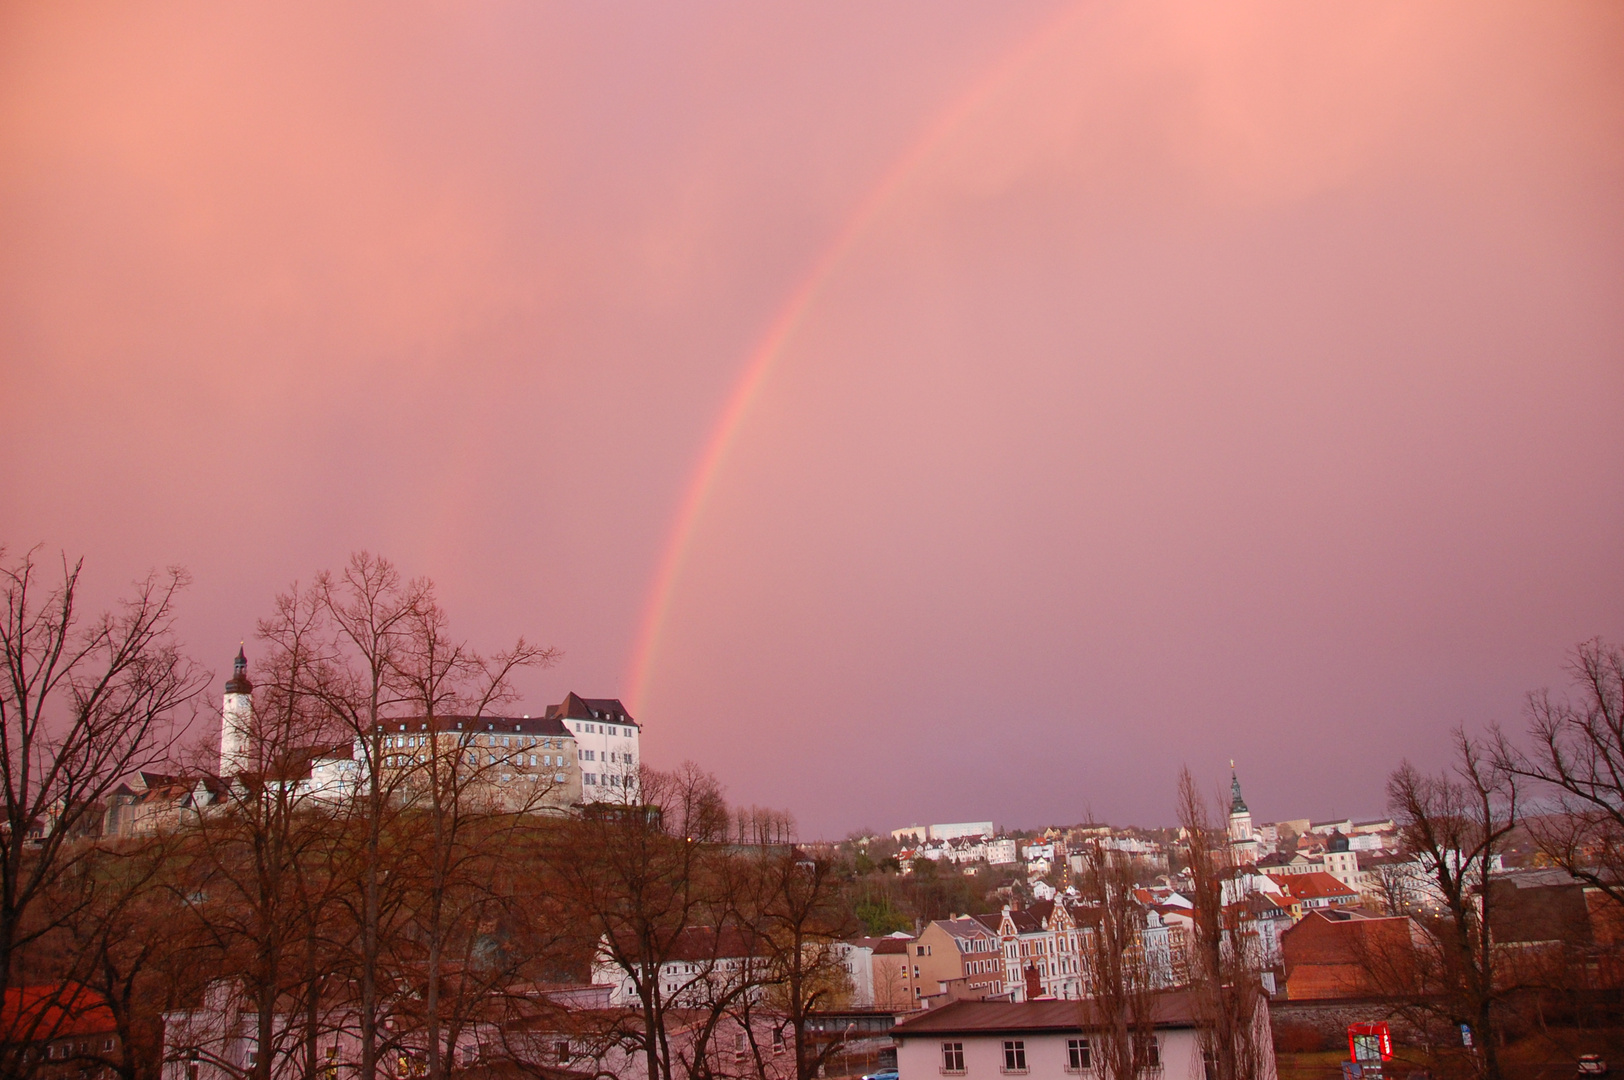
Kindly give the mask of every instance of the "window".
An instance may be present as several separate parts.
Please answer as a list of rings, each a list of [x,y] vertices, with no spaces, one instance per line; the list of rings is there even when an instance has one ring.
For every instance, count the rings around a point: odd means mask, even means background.
[[[1026,1073],[1027,1065],[1024,1040],[1006,1040],[1003,1044],[1003,1073]]]
[[[1154,1037],[1140,1037],[1137,1041],[1135,1056],[1138,1060],[1139,1068],[1157,1068],[1161,1066],[1158,1040]]]
[[[963,1042],[942,1042],[942,1061],[941,1072],[945,1074],[963,1074],[965,1070]]]
[[[1091,1057],[1091,1047],[1088,1039],[1067,1039],[1067,1071],[1080,1071],[1090,1069],[1092,1064]]]
[[[558,1063],[562,1065],[570,1063],[571,1058],[571,1053],[570,1044],[566,1041],[561,1041],[556,1044],[555,1050]]]

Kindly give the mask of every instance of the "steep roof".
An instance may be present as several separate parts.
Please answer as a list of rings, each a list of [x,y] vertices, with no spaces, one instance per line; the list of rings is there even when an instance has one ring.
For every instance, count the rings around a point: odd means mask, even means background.
[[[990,936],[996,936],[998,925],[995,921],[990,927],[985,921],[989,917],[995,919],[999,916],[963,916],[958,918],[945,920],[934,920],[933,923],[954,938],[981,939]]]
[[[563,701],[556,705],[547,707],[546,714],[549,718],[558,719],[599,720],[637,727],[637,723],[630,715],[619,699],[582,698],[573,692],[567,693]]]

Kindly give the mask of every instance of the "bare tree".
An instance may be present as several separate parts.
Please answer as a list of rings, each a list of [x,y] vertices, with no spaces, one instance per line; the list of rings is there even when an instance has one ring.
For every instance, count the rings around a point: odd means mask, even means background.
[[[179,651],[173,637],[174,601],[188,579],[179,568],[145,579],[115,612],[86,620],[77,607],[81,562],[63,565],[59,581],[43,582],[32,552],[0,568],[6,607],[0,619],[0,655],[6,667],[0,682],[0,775],[4,782],[4,816],[0,823],[0,995],[20,980],[22,958],[29,946],[60,929],[74,913],[73,905],[41,905],[49,885],[95,849],[77,841],[99,831],[104,803],[122,777],[163,760],[171,744],[170,722],[202,689],[205,677]],[[0,1072],[19,1076],[22,1065],[0,1059]]]
[[[316,1041],[323,1029],[321,1001],[334,968],[337,949],[327,926],[335,899],[332,852],[341,842],[343,823],[306,780],[313,761],[344,739],[322,697],[309,689],[329,656],[319,608],[284,597],[279,600],[277,617],[261,622],[261,636],[271,647],[249,719],[242,774],[227,779],[221,812],[200,816],[183,839],[185,868],[179,893],[199,933],[212,944],[217,970],[232,981],[232,993],[255,1019],[255,1053],[244,1066],[228,1056],[210,1058],[217,1069],[257,1080],[271,1080],[285,1057],[299,1053],[312,1068]]]
[[[663,967],[693,940],[691,931],[718,923],[713,874],[716,843],[728,838],[729,816],[714,778],[689,763],[672,774],[643,769],[639,787],[644,801],[593,807],[581,820],[563,823],[547,856],[564,908],[595,941],[598,958],[630,986],[638,1004],[629,1026],[615,1033],[643,1057],[648,1080],[673,1080],[677,1057],[668,1028],[668,1018],[685,997],[693,998],[693,980],[707,977],[707,964],[672,991],[661,981]]]
[[[1556,813],[1529,818],[1525,824],[1543,852],[1584,883],[1603,891],[1616,902],[1624,905],[1624,650],[1596,639],[1577,647],[1569,667],[1578,693],[1574,698],[1556,699],[1547,691],[1529,695],[1529,734],[1534,746],[1531,753],[1522,753],[1496,733],[1496,761],[1504,771],[1539,784],[1557,797]]]
[[[448,621],[442,609],[427,597],[409,613],[404,647],[392,661],[403,691],[404,705],[419,713],[431,734],[424,759],[406,788],[408,840],[400,853],[402,867],[417,887],[406,935],[416,954],[405,970],[417,987],[429,1078],[439,1080],[451,1071],[451,1052],[461,1031],[510,972],[511,965],[479,961],[481,926],[499,921],[506,903],[497,887],[503,855],[509,853],[522,816],[544,801],[551,784],[529,785],[516,796],[498,797],[493,791],[494,770],[512,765],[504,758],[481,764],[462,739],[440,739],[436,720],[449,714],[480,720],[494,706],[514,700],[511,680],[515,670],[554,663],[559,651],[530,646],[521,638],[510,651],[487,658],[447,636]]]
[[[162,833],[145,838],[104,840],[52,882],[48,902],[67,912],[58,937],[60,959],[59,977],[88,988],[107,1009],[119,1034],[111,1050],[92,1043],[80,1063],[129,1080],[152,1076],[162,1053],[162,1014],[190,984],[188,965],[191,941],[172,927],[177,910],[167,876],[173,862],[174,836]],[[171,927],[168,933],[153,933],[158,926]]]
[[[1406,760],[1388,780],[1389,807],[1398,823],[1404,847],[1422,861],[1429,878],[1427,884],[1442,913],[1427,922],[1436,945],[1430,956],[1431,982],[1441,991],[1426,1006],[1454,1023],[1468,1024],[1474,1034],[1474,1066],[1481,1077],[1498,1080],[1503,1073],[1498,1059],[1503,1002],[1513,989],[1500,981],[1490,929],[1494,893],[1489,889],[1491,869],[1519,818],[1517,776],[1462,731],[1456,730],[1456,762],[1451,770],[1436,776],[1423,775]]]
[[[318,697],[351,738],[358,757],[357,793],[346,805],[351,814],[355,847],[350,860],[355,888],[348,901],[356,932],[360,1080],[374,1080],[387,1039],[382,1028],[386,953],[394,938],[404,899],[399,882],[390,880],[387,863],[398,808],[396,795],[405,774],[385,767],[383,719],[409,697],[399,674],[415,617],[432,602],[432,586],[425,580],[406,581],[390,561],[364,552],[353,555],[342,574],[321,573],[303,595],[295,588],[278,607],[308,610],[323,620],[330,637],[324,661],[311,667],[303,691]]]
[[[836,1039],[814,1048],[808,1036],[809,1022],[816,1012],[839,1006],[851,991],[838,943],[855,932],[855,921],[844,901],[836,865],[829,859],[812,857],[792,850],[759,859],[756,871],[762,883],[763,902],[750,914],[766,952],[767,1004],[784,1018],[795,1051],[797,1080],[811,1080],[843,1045]],[[745,1020],[745,1030],[753,1039],[754,1028]]]
[[[1221,828],[1207,799],[1203,797],[1188,767],[1181,771],[1178,790],[1179,818],[1184,835],[1184,851],[1190,880],[1194,938],[1189,959],[1191,980],[1201,1020],[1200,1038],[1212,1080],[1243,1080],[1261,1072],[1268,1052],[1266,1023],[1260,1030],[1262,1006],[1260,948],[1255,934],[1243,922],[1248,905],[1230,883],[1238,880],[1225,829]]]
[[[1124,853],[1108,850],[1096,839],[1085,845],[1085,869],[1076,883],[1084,905],[1080,919],[1085,986],[1084,1000],[1080,1006],[1080,1026],[1092,1032],[1094,1064],[1104,1080],[1135,1080],[1149,1066],[1148,1053],[1152,1031],[1155,980],[1144,944],[1145,911],[1135,898],[1131,861]]]

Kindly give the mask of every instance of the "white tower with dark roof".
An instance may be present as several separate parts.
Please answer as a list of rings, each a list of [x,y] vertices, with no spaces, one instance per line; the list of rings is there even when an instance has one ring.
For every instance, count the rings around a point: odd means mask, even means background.
[[[241,645],[234,663],[233,677],[225,684],[222,711],[219,776],[232,777],[249,770],[252,763],[251,742],[253,716],[251,695],[253,687],[246,675],[246,657]]]

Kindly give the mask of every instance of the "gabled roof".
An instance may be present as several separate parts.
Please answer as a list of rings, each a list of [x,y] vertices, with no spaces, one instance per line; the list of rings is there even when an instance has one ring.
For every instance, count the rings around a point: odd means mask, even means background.
[[[989,916],[963,916],[958,918],[945,920],[934,920],[933,923],[954,938],[971,939],[981,939],[997,935],[997,922],[989,926],[985,921]],[[989,917],[997,919],[997,915]]]
[[[591,699],[579,697],[573,691],[568,693],[563,701],[546,709],[546,716],[553,719],[601,720],[635,727],[639,726],[619,699]]]

